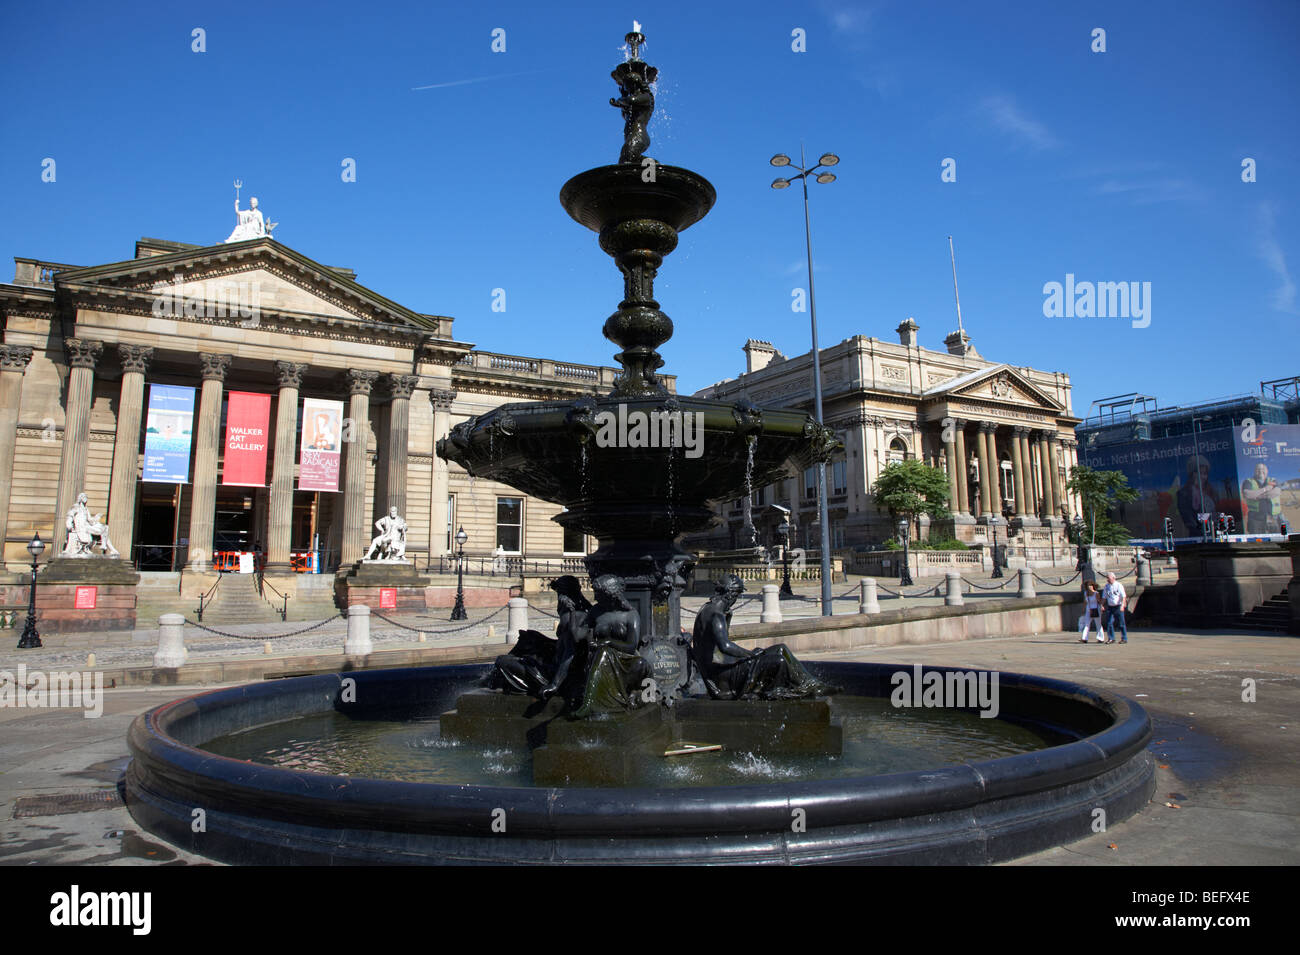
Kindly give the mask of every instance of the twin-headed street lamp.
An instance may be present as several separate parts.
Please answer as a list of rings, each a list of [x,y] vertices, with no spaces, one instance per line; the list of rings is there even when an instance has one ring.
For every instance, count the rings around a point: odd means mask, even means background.
[[[28,613],[23,632],[17,645],[17,649],[26,649],[41,648],[43,644],[39,637],[36,625],[36,594],[37,584],[38,560],[45,548],[45,544],[36,533],[33,539],[27,544],[27,548],[32,557],[32,573],[29,597],[29,604]]]
[[[814,167],[795,166],[786,154],[778,154],[770,159],[771,166],[799,169],[798,174],[785,178],[778,178],[771,183],[772,188],[779,190],[787,188],[796,180],[802,181],[803,189],[807,259],[808,264],[815,410],[815,419],[818,425],[823,425],[822,385],[818,342],[807,182],[807,177],[812,176],[820,183],[831,183],[837,178],[832,172],[819,170],[839,163],[839,156],[829,152],[823,154]],[[824,461],[817,464],[820,530],[821,576],[821,594],[822,616],[833,615],[833,599],[831,591],[830,552],[830,535],[826,486],[826,470]],[[806,163],[801,145],[801,163]]]
[[[458,582],[456,598],[451,617],[452,621],[464,620],[468,617],[464,601],[463,578],[464,552],[464,546],[469,538],[462,526],[457,531],[455,538],[458,548],[457,558],[458,570]]]

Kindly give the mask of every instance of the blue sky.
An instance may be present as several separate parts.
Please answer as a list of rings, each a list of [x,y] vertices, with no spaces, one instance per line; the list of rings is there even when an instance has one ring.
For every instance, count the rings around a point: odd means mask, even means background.
[[[745,337],[767,338],[788,355],[808,349],[808,315],[791,311],[792,289],[806,285],[800,193],[771,191],[771,154],[836,151],[838,182],[811,187],[819,321],[823,347],[858,333],[894,341],[897,323],[914,316],[924,345],[937,349],[956,323],[946,236],[954,235],[965,325],[985,357],[1071,374],[1076,415],[1100,397],[1135,390],[1158,396],[1161,406],[1255,390],[1260,380],[1300,373],[1300,188],[1300,4],[1291,2],[885,3],[639,4],[61,3],[34,17],[6,16],[0,253],[89,265],[129,258],[139,236],[215,244],[233,228],[233,178],[279,223],[276,239],[326,264],[355,268],[360,282],[413,309],[455,316],[457,337],[489,350],[609,365],[614,348],[599,332],[623,291],[613,263],[557,203],[558,189],[574,173],[618,160],[622,119],[608,104],[623,36],[637,18],[649,40],[643,56],[661,71],[649,156],[708,176],[720,195],[711,215],[686,232],[659,274],[657,294],[677,333],[661,351],[684,392],[741,372]],[[1127,318],[1045,318],[1043,286],[1070,273],[1079,281],[1151,283],[1150,325],[1136,329]],[[956,159],[957,182],[940,182],[943,159]],[[56,159],[56,182],[41,182],[44,158]],[[206,53],[192,52],[192,29],[205,30]],[[1106,30],[1106,52],[1092,53],[1094,28]],[[1244,158],[1255,159],[1257,182],[1242,182]],[[356,182],[342,181],[343,159],[356,160]],[[505,29],[505,53],[491,51],[495,28]],[[494,288],[505,289],[505,312],[492,311]],[[792,50],[794,29],[804,30],[806,51]]]

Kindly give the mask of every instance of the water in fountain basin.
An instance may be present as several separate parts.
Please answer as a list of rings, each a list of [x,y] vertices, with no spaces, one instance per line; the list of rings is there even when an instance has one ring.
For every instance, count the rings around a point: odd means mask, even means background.
[[[839,757],[791,756],[735,750],[679,757],[645,756],[647,777],[653,784],[671,788],[737,785],[797,779],[831,779],[930,769],[1037,750],[1068,740],[1046,728],[1017,725],[1000,719],[981,719],[976,713],[938,709],[896,709],[885,699],[848,696],[834,698],[833,708],[844,728],[843,754]],[[506,748],[450,744],[439,736],[438,720],[403,721],[355,720],[337,711],[263,726],[211,740],[202,748],[218,754],[265,764],[329,774],[434,783],[526,787],[532,786],[531,754]]]

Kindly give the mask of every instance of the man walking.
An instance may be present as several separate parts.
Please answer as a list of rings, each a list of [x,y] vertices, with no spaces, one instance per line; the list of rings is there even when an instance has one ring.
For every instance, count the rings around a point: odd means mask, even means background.
[[[1105,629],[1106,642],[1115,644],[1114,625],[1117,619],[1122,636],[1121,643],[1127,644],[1125,613],[1127,605],[1127,596],[1123,585],[1117,582],[1116,575],[1111,571],[1107,576],[1107,583],[1102,590],[1102,601],[1104,609],[1103,625]]]

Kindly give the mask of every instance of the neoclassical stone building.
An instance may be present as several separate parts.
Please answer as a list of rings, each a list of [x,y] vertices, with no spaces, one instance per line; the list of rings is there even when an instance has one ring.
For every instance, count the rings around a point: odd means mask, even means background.
[[[826,468],[832,546],[836,549],[876,545],[897,533],[892,519],[875,505],[870,492],[882,469],[893,460],[920,459],[947,472],[954,518],[928,527],[929,535],[954,536],[969,543],[989,541],[988,522],[993,515],[1001,516],[1023,544],[1045,547],[1063,538],[1064,518],[1075,516],[1079,504],[1063,488],[1077,455],[1069,375],[992,362],[979,356],[964,330],[946,337],[947,351],[930,350],[918,344],[918,325],[910,318],[899,325],[897,343],[858,335],[821,351],[824,420],[841,438],[845,450]],[[779,543],[784,507],[793,513],[792,545],[816,548],[819,544],[815,470],[811,469],[775,486],[756,489],[749,501],[735,500],[718,504],[719,528],[692,541],[696,547],[735,548]],[[746,372],[701,390],[698,395],[730,400],[746,397],[761,406],[788,406],[813,411],[812,352],[788,359],[768,342],[750,340],[745,344]]]
[[[466,553],[556,557],[589,549],[551,520],[559,506],[525,498],[511,488],[476,479],[435,456],[434,445],[457,421],[507,401],[570,397],[608,391],[616,369],[484,352],[453,337],[452,318],[414,312],[359,284],[352,270],[320,264],[266,236],[209,247],[142,238],[130,260],[86,267],[18,257],[13,284],[0,284],[0,537],[6,569],[18,573],[30,562],[25,546],[36,531],[59,552],[65,542],[64,517],[82,490],[105,519],[120,554],[142,571],[208,571],[232,552],[261,550],[269,574],[289,574],[316,561],[327,572],[363,557],[376,519],[395,506],[409,524],[407,553],[420,564],[449,552],[458,526],[469,534]],[[145,419],[151,388],[162,385],[195,388],[187,482],[161,483],[144,479]],[[231,486],[225,478],[226,415],[232,391],[271,397],[263,486]],[[337,492],[299,489],[303,405],[308,398],[344,402]]]

